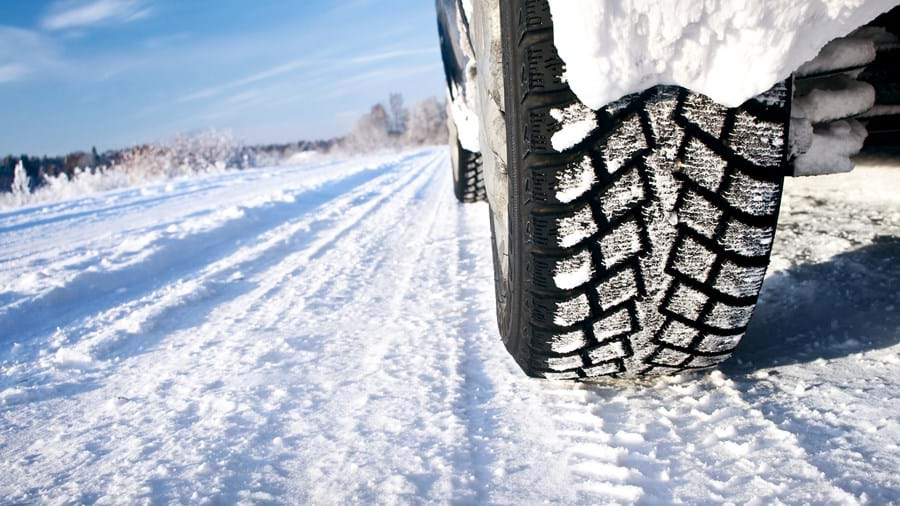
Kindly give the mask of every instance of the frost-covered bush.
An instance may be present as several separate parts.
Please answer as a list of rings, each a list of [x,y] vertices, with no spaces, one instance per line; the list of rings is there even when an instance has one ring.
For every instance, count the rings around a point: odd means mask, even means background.
[[[370,112],[362,116],[356,123],[348,136],[344,138],[339,147],[341,151],[352,153],[362,153],[385,149],[394,149],[431,144],[443,144],[447,142],[446,116],[444,104],[432,97],[416,104],[411,110],[406,109],[400,94],[391,94],[390,99],[390,112],[381,104],[375,105]]]
[[[119,188],[130,186],[134,184],[134,180],[123,172],[108,168],[104,169],[76,168],[71,177],[63,173],[56,176],[44,176],[44,184],[29,192],[26,186],[17,186],[14,182],[13,193],[0,193],[0,209],[11,208],[32,204],[62,200]]]
[[[196,134],[177,136],[169,141],[136,147],[121,153],[110,166],[76,168],[71,176],[64,173],[54,176],[45,175],[41,185],[32,191],[29,178],[22,163],[16,165],[11,193],[0,193],[0,208],[8,208],[37,203],[61,200],[174,177],[254,166],[255,160],[252,150],[246,149],[236,142],[230,134],[216,131],[207,131]]]
[[[20,160],[17,164],[14,171],[14,177],[12,187],[12,198],[18,201],[26,201],[30,193],[30,187],[31,183],[30,178],[25,170],[23,162]]]
[[[340,146],[342,150],[354,153],[368,152],[382,149],[395,147],[395,140],[389,132],[391,122],[385,109],[381,104],[377,104],[366,114],[359,118],[351,131],[343,141]]]
[[[229,133],[212,130],[190,135],[179,135],[167,142],[140,146],[124,153],[120,162],[116,164],[116,168],[125,172],[136,181],[161,177],[171,177],[208,172],[221,171],[227,168],[244,168],[252,163],[249,153],[240,146]]]
[[[414,145],[445,144],[448,138],[446,109],[443,103],[432,97],[416,104],[410,113],[406,135],[406,145]]]

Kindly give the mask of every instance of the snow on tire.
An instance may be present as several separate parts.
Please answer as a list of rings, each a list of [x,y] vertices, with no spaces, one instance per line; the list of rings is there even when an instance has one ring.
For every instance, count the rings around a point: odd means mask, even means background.
[[[749,323],[767,267],[776,225],[788,146],[787,131],[791,90],[786,82],[736,108],[726,108],[701,95],[676,87],[658,87],[626,97],[596,112],[581,104],[560,77],[561,63],[554,50],[552,22],[546,0],[515,0],[502,3],[510,182],[507,227],[492,227],[509,230],[508,252],[496,252],[495,263],[508,259],[507,279],[498,279],[498,313],[505,344],[522,368],[531,376],[560,379],[663,374],[714,366],[729,357]]]

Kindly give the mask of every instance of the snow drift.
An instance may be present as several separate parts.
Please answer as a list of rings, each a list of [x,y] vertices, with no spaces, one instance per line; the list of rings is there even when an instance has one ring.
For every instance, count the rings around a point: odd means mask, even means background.
[[[592,0],[549,0],[555,27],[555,43],[566,66],[565,78],[581,101],[595,110],[626,95],[663,84],[678,85],[706,95],[727,106],[734,107],[765,91],[811,59],[831,40],[847,34],[898,4],[897,0],[671,0],[664,1],[644,0],[601,1]]]

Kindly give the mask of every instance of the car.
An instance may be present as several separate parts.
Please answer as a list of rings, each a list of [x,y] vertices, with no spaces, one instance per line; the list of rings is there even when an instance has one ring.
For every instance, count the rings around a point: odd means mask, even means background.
[[[608,0],[437,0],[438,30],[447,86],[452,172],[456,197],[464,203],[486,200],[490,208],[497,318],[502,341],[526,375],[561,380],[659,375],[717,366],[730,356],[748,328],[766,272],[775,235],[784,177],[848,171],[872,129],[872,141],[895,143],[900,107],[898,49],[898,1],[796,2],[630,2],[624,5]]]

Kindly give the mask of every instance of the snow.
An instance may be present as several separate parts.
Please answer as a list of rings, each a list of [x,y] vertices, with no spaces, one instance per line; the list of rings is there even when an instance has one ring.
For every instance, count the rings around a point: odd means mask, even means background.
[[[806,153],[797,157],[794,161],[794,175],[805,176],[846,172],[853,170],[854,164],[850,158],[861,151],[868,133],[865,128],[859,121],[851,119],[832,123],[814,130],[810,147]]]
[[[807,118],[813,125],[851,117],[864,113],[875,105],[875,89],[871,84],[856,80],[848,76],[841,75],[827,78],[816,79],[811,82],[797,83],[796,95],[793,102],[793,106],[803,111]]]
[[[480,152],[480,130],[478,116],[467,103],[468,97],[474,95],[464,95],[458,90],[455,96],[458,97],[454,100],[449,94],[447,98],[449,111],[455,124],[458,138],[461,146],[466,150],[475,153]]]
[[[799,67],[795,74],[799,77],[807,76],[868,65],[874,61],[877,54],[875,42],[868,38],[851,37],[838,38],[828,43],[819,53],[816,57]]]
[[[490,237],[485,205],[459,206],[454,200],[446,146],[400,154],[305,162],[301,165],[205,175],[0,212],[0,503],[478,503],[482,504],[735,503],[890,503],[900,497],[900,421],[900,312],[895,290],[900,280],[900,170],[895,159],[865,159],[853,174],[788,180],[770,274],[748,334],[734,358],[717,371],[638,382],[556,383],[525,378],[496,335]],[[557,353],[573,350],[586,336],[579,329],[554,340]],[[615,312],[593,332],[618,332],[629,320]],[[577,316],[585,304],[574,298],[560,313]],[[622,353],[614,345],[597,353]]]
[[[553,119],[559,124],[559,130],[552,135],[551,140],[551,144],[556,151],[562,152],[575,146],[589,136],[598,126],[595,114],[590,109],[579,103],[575,103],[563,109],[551,109],[550,114]]]
[[[555,269],[554,276],[554,282],[558,288],[566,290],[578,287],[588,282],[594,273],[592,259],[590,252],[586,250],[571,257],[558,262]]]
[[[659,84],[679,85],[708,96],[721,104],[734,107],[767,90],[816,56],[829,41],[844,36],[897,4],[896,0],[764,0],[752,2],[714,2],[699,0],[599,2],[595,0],[550,0],[556,46],[566,66],[565,77],[573,91],[584,104],[595,110],[628,94],[642,91]]]
[[[592,163],[590,157],[586,156],[579,162],[570,164],[567,168],[558,175],[556,197],[559,202],[566,203],[572,202],[586,193],[591,189],[596,180],[596,174]]]

